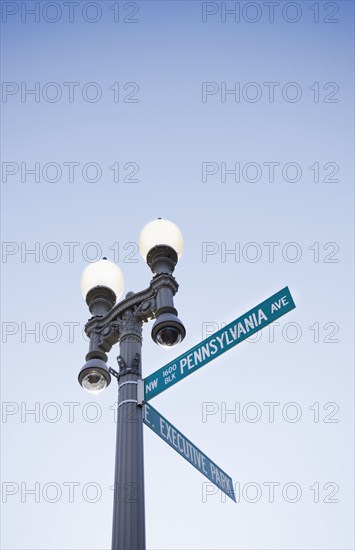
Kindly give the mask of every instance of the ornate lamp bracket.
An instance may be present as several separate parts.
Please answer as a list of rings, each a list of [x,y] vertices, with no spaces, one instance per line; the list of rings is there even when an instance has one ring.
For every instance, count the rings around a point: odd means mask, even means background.
[[[178,284],[172,274],[164,274],[154,276],[148,288],[142,291],[135,293],[131,292],[127,294],[125,299],[116,304],[106,315],[100,316],[95,316],[88,320],[85,326],[85,331],[90,339],[90,352],[109,352],[114,344],[118,342],[126,331],[127,327],[130,322],[139,323],[146,322],[155,318],[155,314],[157,310],[157,295],[159,290],[163,288],[169,288],[174,296],[178,289]]]

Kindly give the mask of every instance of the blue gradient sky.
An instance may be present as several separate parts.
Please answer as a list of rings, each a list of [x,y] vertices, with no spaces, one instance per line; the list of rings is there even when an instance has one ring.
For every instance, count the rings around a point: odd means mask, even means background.
[[[181,288],[175,302],[188,332],[178,350],[161,350],[150,340],[150,327],[145,327],[144,374],[149,374],[204,338],[204,322],[227,323],[288,284],[297,307],[276,326],[274,343],[266,330],[258,343],[245,342],[157,398],[151,403],[243,487],[250,482],[264,488],[259,502],[251,503],[241,494],[239,503],[221,502],[220,493],[202,500],[204,478],[145,427],[145,451],[147,546],[152,549],[353,549],[353,383],[352,364],[353,92],[353,2],[319,3],[320,23],[314,23],[313,2],[295,2],[303,14],[296,24],[283,20],[281,6],[275,9],[275,23],[269,23],[265,2],[257,2],[263,14],[259,22],[221,22],[222,2],[215,2],[219,12],[202,23],[202,1],[119,2],[121,21],[115,24],[109,2],[101,1],[102,19],[92,24],[82,18],[82,1],[71,24],[64,15],[56,24],[30,17],[21,23],[20,3],[2,2],[20,9],[2,22],[2,80],[28,86],[56,82],[64,96],[56,103],[17,94],[2,99],[2,234],[3,254],[2,327],[3,331],[2,400],[20,411],[2,419],[2,489],[6,491],[12,481],[20,490],[3,502],[2,544],[4,549],[103,549],[110,548],[115,430],[112,407],[116,398],[114,384],[95,400],[103,415],[97,423],[84,420],[90,398],[75,380],[88,348],[80,329],[89,316],[79,288],[80,275],[94,249],[85,245],[94,242],[110,259],[119,245],[119,263],[126,277],[126,290],[138,291],[149,284],[150,272],[134,247],[143,224],[161,215],[181,226],[185,239],[185,251],[175,273]],[[303,171],[300,181],[289,183],[278,169],[274,182],[268,181],[266,169],[258,182],[222,180],[219,173],[202,182],[203,163],[213,163],[297,163]],[[202,82],[226,83],[227,87],[256,81],[264,92],[259,102],[222,102],[220,92],[202,102]],[[32,166],[59,163],[64,173],[57,183],[20,174],[4,177],[11,164]],[[222,402],[229,408],[257,402],[264,414],[258,423],[221,417]],[[64,493],[56,504],[22,494],[21,483],[31,489],[37,481],[41,490],[49,481],[58,484]],[[256,242],[263,255],[257,263],[221,254],[222,247],[244,246]],[[296,104],[284,100],[280,91],[288,82],[297,82],[303,96]],[[102,178],[95,183],[82,178],[81,167],[93,161],[102,167]],[[80,93],[87,82],[96,82],[103,95],[95,104],[84,100]],[[96,503],[86,502],[81,491],[89,481],[100,485],[103,497]],[[282,498],[282,487],[294,481],[303,489],[299,502],[291,503]],[[303,415],[299,422],[285,421],[280,410],[289,402],[297,403]],[[139,182],[123,182],[125,163],[137,163]],[[62,419],[49,423],[45,405],[54,402],[62,408]],[[138,83],[137,103],[125,103],[127,81]],[[280,402],[274,423],[268,422],[265,402]],[[203,403],[216,403],[219,412],[202,422]],[[322,89],[329,81],[339,85],[335,104],[323,101],[333,88]],[[274,103],[269,103],[264,82],[279,82]],[[63,163],[81,163],[74,182],[70,182]],[[21,420],[20,410],[38,403],[40,420],[30,415]],[[287,243],[296,243],[301,256],[298,262],[289,261],[281,254],[295,251]],[[65,82],[78,82],[73,103],[68,102]],[[274,503],[269,503],[266,482],[279,483]],[[340,407],[332,423],[322,421],[334,409],[322,409],[328,402]],[[66,482],[80,483],[73,502],[69,502]],[[334,182],[323,181],[330,170],[326,162],[340,167]],[[270,262],[265,242],[278,242],[274,262]],[[119,161],[122,179],[117,184],[109,167]],[[216,254],[203,258],[204,243],[216,243]],[[120,82],[120,101],[115,103],[110,85]],[[315,423],[310,406],[319,402],[321,420]],[[328,482],[340,487],[332,503],[322,502],[333,491]],[[137,23],[123,22],[137,4]],[[65,403],[78,403],[72,423]],[[320,181],[315,183],[311,166],[320,163]],[[316,103],[310,85],[320,84],[320,101]],[[37,243],[39,256],[20,254]],[[314,503],[314,483],[320,483],[320,503]],[[24,329],[39,326],[38,341]],[[65,323],[78,323],[72,340]],[[77,243],[70,262],[66,243]],[[319,323],[319,343],[315,342],[313,325]],[[50,262],[54,250],[61,251],[57,262]],[[296,329],[302,332],[298,341],[291,344]],[[337,23],[324,23],[324,17],[339,18]],[[111,351],[110,366],[115,366],[116,350]],[[315,261],[315,244],[319,243],[319,261]],[[55,343],[55,329],[62,329]]]

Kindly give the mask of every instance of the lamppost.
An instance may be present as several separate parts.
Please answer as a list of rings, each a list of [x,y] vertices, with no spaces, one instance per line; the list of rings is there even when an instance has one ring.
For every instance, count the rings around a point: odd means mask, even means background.
[[[112,550],[145,550],[144,468],[143,461],[143,386],[141,364],[142,328],[144,322],[155,319],[151,334],[153,341],[164,347],[171,347],[182,341],[186,332],[183,324],[177,316],[173,298],[179,287],[172,274],[183,249],[183,239],[180,229],[170,221],[159,218],[145,226],[140,235],[139,250],[154,274],[148,288],[136,293],[128,292],[125,298],[116,304],[123,291],[124,281],[122,272],[116,265],[105,259],[87,266],[82,275],[81,288],[92,316],[85,325],[85,331],[90,340],[89,351],[78,378],[82,387],[93,394],[98,394],[110,384],[112,374],[118,380],[118,406],[112,540]],[[117,359],[119,367],[118,372],[106,365],[108,352],[118,341],[120,345],[120,354]]]

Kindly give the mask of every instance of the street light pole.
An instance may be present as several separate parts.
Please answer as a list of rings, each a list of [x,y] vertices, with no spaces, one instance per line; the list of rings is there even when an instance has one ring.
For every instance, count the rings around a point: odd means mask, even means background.
[[[139,549],[145,550],[145,516],[144,483],[143,430],[143,409],[138,403],[138,383],[142,380],[141,363],[142,331],[142,322],[133,315],[124,324],[120,340],[120,349],[118,383],[119,389],[117,423],[116,455],[114,495],[112,550]]]
[[[79,383],[89,392],[97,394],[110,384],[112,373],[118,380],[118,401],[112,544],[112,550],[145,550],[144,458],[143,451],[143,387],[141,363],[142,333],[143,322],[155,319],[152,329],[152,339],[162,347],[171,347],[182,341],[186,330],[177,315],[173,298],[179,287],[172,274],[182,250],[182,236],[180,230],[171,222],[159,219],[144,227],[140,239],[140,251],[154,274],[148,289],[135,293],[129,292],[124,299],[116,304],[123,291],[123,276],[121,270],[114,264],[105,259],[89,265],[84,271],[81,283],[82,291],[93,317],[85,324],[85,330],[90,339],[90,345],[85,364],[79,374]],[[117,359],[120,371],[107,367],[107,354],[118,341],[120,345],[120,354]]]

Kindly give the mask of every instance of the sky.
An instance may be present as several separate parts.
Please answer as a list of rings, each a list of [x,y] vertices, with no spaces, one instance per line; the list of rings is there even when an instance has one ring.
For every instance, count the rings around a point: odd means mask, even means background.
[[[150,401],[152,405],[234,480],[237,503],[227,498],[145,425],[144,429],[147,549],[344,550],[353,548],[353,156],[353,72],[354,2],[272,2],[105,1],[1,2],[2,16],[2,162],[2,301],[1,433],[2,545],[3,550],[107,550],[111,543],[115,433],[116,384],[93,398],[78,385],[77,376],[89,347],[82,330],[90,314],[80,292],[80,275],[88,263],[107,256],[124,270],[126,292],[147,288],[152,274],[138,252],[138,235],[145,224],[159,216],[175,222],[184,234],[184,252],[174,272],[180,286],[174,302],[187,330],[185,341],[169,351],[155,345],[150,336],[151,324],[144,327],[143,376],[149,375],[217,330],[288,285],[297,307],[249,341],[240,344]],[[109,354],[109,366],[117,368],[118,345]]]

